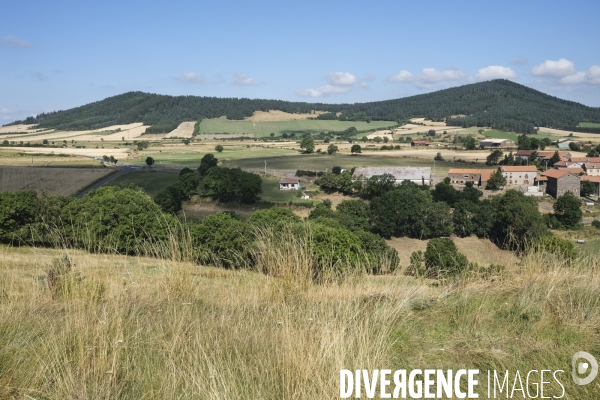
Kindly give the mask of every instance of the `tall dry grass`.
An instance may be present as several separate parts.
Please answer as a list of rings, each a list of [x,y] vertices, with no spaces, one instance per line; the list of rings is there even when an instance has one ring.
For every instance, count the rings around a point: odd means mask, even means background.
[[[565,369],[564,380],[568,399],[596,399],[599,386],[575,387],[569,377],[571,355],[581,350],[600,355],[600,261],[589,257],[570,264],[537,252],[522,259],[521,263],[488,280],[467,276],[444,285],[397,275],[356,277],[313,284],[306,243],[298,242],[285,245],[266,233],[254,256],[261,273],[200,267],[173,257],[153,258],[86,253],[82,251],[0,247],[0,398],[69,399],[73,398],[164,399],[169,398],[244,399],[310,399],[339,397],[339,369],[488,368],[500,370]],[[62,282],[70,289],[57,293],[48,284],[47,272],[67,254],[71,267],[62,269]]]

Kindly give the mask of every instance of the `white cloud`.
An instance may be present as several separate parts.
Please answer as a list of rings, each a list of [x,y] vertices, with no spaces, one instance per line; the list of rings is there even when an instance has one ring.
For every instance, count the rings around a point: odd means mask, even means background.
[[[397,73],[391,76],[386,79],[390,82],[403,82],[405,83],[414,81],[415,77],[412,73],[406,70],[402,70]]]
[[[439,71],[434,68],[424,68],[420,76],[420,80],[422,84],[436,83],[438,82],[452,80],[459,80],[464,78],[467,76],[464,72],[454,69],[448,69],[443,71]]]
[[[585,82],[586,78],[586,73],[581,71],[575,73],[571,75],[566,76],[560,79],[560,82],[564,84],[577,84]]]
[[[0,107],[0,120],[7,121],[11,121],[15,119],[15,114],[17,113],[17,109],[14,108]]]
[[[350,86],[325,85],[315,89],[312,88],[304,90],[297,91],[296,93],[301,96],[318,98],[317,97],[327,96],[331,95],[344,93],[348,92],[351,88]]]
[[[546,76],[560,78],[575,74],[576,72],[575,66],[573,62],[563,58],[562,58],[557,61],[547,60],[543,63],[539,65],[532,68],[531,74],[535,76]]]
[[[16,37],[11,35],[6,35],[8,36],[3,37],[1,41],[0,42],[1,45],[5,47],[20,48],[29,48],[34,47],[32,43],[22,39]]]
[[[328,83],[333,86],[351,86],[359,82],[356,76],[350,73],[346,72],[334,72],[329,74],[325,77]]]
[[[479,80],[506,79],[512,79],[516,77],[516,73],[510,68],[501,66],[489,66],[478,70],[476,77]]]
[[[204,77],[194,72],[183,72],[182,74],[174,78],[174,79],[179,81],[183,83],[191,83],[198,84],[203,82],[204,81]]]
[[[241,86],[246,86],[257,85],[258,83],[255,79],[251,77],[244,73],[239,73],[241,74],[236,74],[234,78],[234,84]]]
[[[586,75],[586,76],[590,83],[595,84],[600,84],[600,66],[598,65],[593,65],[587,70]]]

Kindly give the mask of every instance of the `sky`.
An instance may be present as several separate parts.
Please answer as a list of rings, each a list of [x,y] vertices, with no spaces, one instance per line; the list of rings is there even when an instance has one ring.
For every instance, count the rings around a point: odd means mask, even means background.
[[[600,107],[600,2],[587,0],[557,1],[383,1],[296,0],[280,1],[112,1],[20,1],[3,1],[0,14],[0,125],[43,112],[67,109],[130,91],[141,91],[161,94],[256,98],[333,103],[367,102],[404,97],[495,78],[509,79],[560,98],[576,101],[589,106]]]

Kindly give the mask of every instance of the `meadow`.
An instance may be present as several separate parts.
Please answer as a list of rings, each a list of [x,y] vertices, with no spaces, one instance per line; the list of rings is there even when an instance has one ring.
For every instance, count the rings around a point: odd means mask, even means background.
[[[486,371],[510,372],[510,387],[518,369],[524,384],[527,371],[556,370],[567,400],[596,399],[600,383],[577,387],[570,377],[572,355],[581,349],[597,355],[600,350],[600,258],[581,258],[570,264],[539,254],[524,257],[498,274],[484,279],[466,275],[446,282],[417,279],[399,273],[379,276],[357,276],[327,284],[313,284],[303,272],[310,255],[303,243],[266,235],[259,270],[227,270],[191,264],[174,253],[162,259],[87,253],[79,250],[0,247],[0,398],[117,398],[122,399],[213,398],[310,399],[339,397],[340,369],[480,369],[478,395],[487,397]],[[48,269],[69,264],[71,273],[57,282],[48,280]],[[545,396],[561,397],[561,387],[550,377],[551,383],[545,385]],[[533,373],[526,389],[539,394],[540,373]]]
[[[251,133],[256,135],[256,137],[266,137],[273,133],[277,136],[287,133],[287,134],[294,133],[299,136],[307,132],[314,134],[332,131],[343,131],[351,127],[356,127],[358,131],[371,130],[375,130],[397,125],[396,121],[372,121],[369,123],[362,121],[311,120],[268,121],[251,122],[253,121],[235,121],[222,118],[215,119],[205,119],[201,122],[200,129],[201,134],[216,133]]]
[[[580,127],[589,128],[600,128],[600,123],[582,122],[580,122],[578,126]]]
[[[267,171],[272,170],[283,170],[294,171],[299,169],[306,170],[320,171],[331,170],[332,167],[339,166],[345,169],[350,169],[354,167],[376,167],[391,166],[410,167],[432,167],[433,174],[433,159],[435,152],[431,152],[431,159],[417,158],[410,157],[397,154],[388,154],[384,151],[377,151],[372,153],[364,153],[360,155],[338,154],[332,156],[321,154],[309,154],[311,155],[300,154],[292,156],[284,156],[264,158],[267,162]],[[223,162],[226,167],[239,167],[243,169],[257,169],[264,168],[264,163],[263,159],[248,158]],[[445,175],[450,168],[475,168],[479,167],[470,163],[463,163],[444,161],[439,161],[435,163],[435,175]],[[481,162],[480,166],[484,166]]]
[[[121,186],[131,184],[141,187],[145,191],[152,197],[169,186],[171,186],[177,182],[179,178],[179,174],[175,172],[151,171],[135,171],[120,176],[109,182],[106,186]]]

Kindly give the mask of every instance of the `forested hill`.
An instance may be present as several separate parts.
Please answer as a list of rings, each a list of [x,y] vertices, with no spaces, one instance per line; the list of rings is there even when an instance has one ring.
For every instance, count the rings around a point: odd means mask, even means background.
[[[291,113],[306,113],[312,110],[328,112],[319,119],[364,120],[393,120],[401,122],[413,117],[422,117],[440,121],[445,119],[450,126],[488,126],[498,129],[520,132],[533,133],[535,125],[577,131],[579,122],[600,122],[600,108],[588,107],[575,102],[563,100],[507,80],[492,80],[399,99],[355,104],[334,104],[295,102],[272,100],[160,95],[140,92],[129,92],[69,110],[41,114],[17,122],[68,130],[95,129],[117,124],[140,122],[149,125],[161,123],[176,124],[201,118],[216,118],[224,115],[229,119],[242,119],[250,116],[256,111],[280,110]],[[600,130],[596,128],[585,128],[589,131]]]

